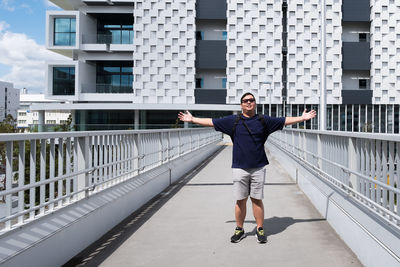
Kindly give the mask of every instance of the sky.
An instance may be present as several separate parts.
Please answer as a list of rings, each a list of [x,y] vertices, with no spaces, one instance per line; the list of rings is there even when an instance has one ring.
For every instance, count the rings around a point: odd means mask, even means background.
[[[54,60],[65,60],[65,57],[53,52],[49,51],[45,48],[45,30],[46,10],[58,10],[60,9],[48,0],[0,0],[0,81],[9,82],[14,84],[14,88],[22,89],[27,88],[29,93],[40,93],[44,92],[45,82],[45,61]]]

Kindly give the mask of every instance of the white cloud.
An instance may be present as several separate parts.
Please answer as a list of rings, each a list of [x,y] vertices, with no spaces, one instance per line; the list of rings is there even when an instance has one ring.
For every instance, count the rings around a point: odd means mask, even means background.
[[[15,0],[1,0],[0,4],[0,8],[4,9],[11,12],[15,10],[14,1]]]
[[[34,40],[29,38],[26,34],[14,33],[6,30],[8,26],[5,22],[0,21],[0,63],[11,67],[11,71],[0,78],[3,81],[12,82],[16,88],[21,89],[25,87],[30,91],[43,92],[45,84],[45,60],[62,60],[67,58],[63,56],[47,50],[44,46],[37,44]]]

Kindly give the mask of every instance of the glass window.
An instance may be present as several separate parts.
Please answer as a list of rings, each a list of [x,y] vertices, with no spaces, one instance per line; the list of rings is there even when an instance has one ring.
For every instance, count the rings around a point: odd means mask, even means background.
[[[367,42],[367,34],[365,33],[359,33],[359,42]]]
[[[196,88],[202,88],[203,86],[203,79],[201,78],[196,78]]]
[[[75,68],[73,67],[54,67],[53,70],[53,95],[74,95],[75,93]]]
[[[223,30],[222,35],[223,40],[227,40],[227,33],[228,32],[224,31]]]
[[[196,40],[204,40],[204,33],[200,31],[196,31]]]
[[[359,89],[366,89],[367,87],[367,80],[365,79],[359,79]]]
[[[133,44],[133,39],[134,33],[133,28],[133,24],[125,24],[128,22],[121,22],[120,24],[113,22],[112,23],[103,21],[104,22],[98,21],[98,34],[97,43],[124,44]]]
[[[222,80],[222,88],[225,89],[226,89],[226,86],[227,80],[228,79],[224,78]]]
[[[54,21],[54,45],[57,46],[74,46],[76,41],[76,22],[75,18],[55,18]]]
[[[97,63],[96,88],[96,93],[132,93],[133,73],[133,66],[127,66],[123,63],[119,63],[126,66],[115,66],[115,63]]]

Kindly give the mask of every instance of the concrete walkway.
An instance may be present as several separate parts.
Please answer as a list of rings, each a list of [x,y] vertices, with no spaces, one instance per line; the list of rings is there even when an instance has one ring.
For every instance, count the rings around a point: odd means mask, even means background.
[[[245,228],[248,236],[236,245],[229,242],[235,228],[234,209],[234,200],[232,196],[231,165],[231,146],[226,146],[216,157],[180,184],[169,189],[142,209],[131,216],[92,246],[70,261],[67,265],[82,266],[232,266],[352,266],[362,266],[356,257],[349,249],[284,171],[291,166],[282,166],[269,154],[270,164],[267,168],[267,178],[265,188],[265,221],[264,225],[268,238],[267,244],[257,244],[255,234],[255,223],[249,200]]]

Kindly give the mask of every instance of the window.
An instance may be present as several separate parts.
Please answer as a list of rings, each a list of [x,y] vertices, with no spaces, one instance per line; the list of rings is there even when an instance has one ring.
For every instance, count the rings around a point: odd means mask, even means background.
[[[18,112],[18,116],[25,116],[28,114],[25,112]]]
[[[227,33],[228,32],[224,31],[222,33],[222,38],[223,40],[227,40]]]
[[[133,44],[134,33],[133,28],[133,22],[98,22],[98,30],[97,43],[123,44]]]
[[[54,21],[54,45],[57,46],[74,46],[75,44],[76,32],[76,22],[75,18],[55,18]]]
[[[75,68],[73,67],[54,67],[53,70],[53,95],[74,95],[75,93]]]
[[[367,34],[365,33],[359,33],[359,42],[367,42]]]
[[[228,79],[224,78],[222,80],[222,88],[225,89],[226,89],[226,86],[227,80]]]
[[[196,40],[204,40],[204,33],[201,31],[196,31]]]
[[[196,78],[196,88],[203,88],[203,79],[201,78]]]
[[[359,89],[366,89],[367,87],[367,80],[365,79],[359,79]]]
[[[56,120],[46,120],[46,124],[56,124]]]
[[[131,63],[119,62],[115,63],[98,63],[96,69],[97,67],[96,78],[96,93],[132,93],[133,73],[133,68]]]
[[[26,120],[18,120],[18,124],[26,124]]]

